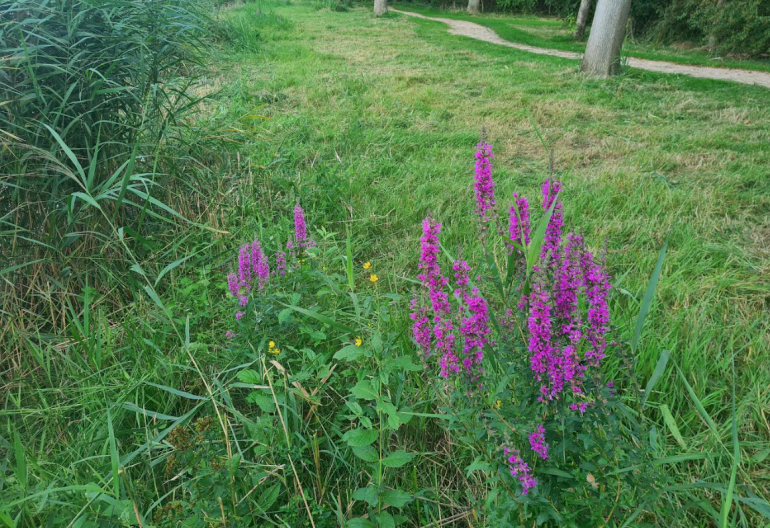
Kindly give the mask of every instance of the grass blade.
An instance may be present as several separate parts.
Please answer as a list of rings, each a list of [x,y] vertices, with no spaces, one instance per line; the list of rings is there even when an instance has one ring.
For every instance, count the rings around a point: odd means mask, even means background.
[[[660,253],[651,277],[637,317],[636,324],[631,341],[631,351],[635,354],[641,335],[644,324],[650,308],[659,279],[668,244],[668,240],[666,240]]]
[[[114,431],[113,423],[110,410],[107,410],[108,433],[109,437],[111,466],[113,485],[113,493],[115,498],[119,500],[120,496],[119,464],[119,459]]]
[[[664,373],[671,354],[669,350],[663,350],[652,374],[645,388],[641,404],[643,406],[645,405],[648,398],[654,388],[663,375]]]
[[[740,447],[737,430],[736,401],[734,356],[732,362],[733,377],[732,390],[732,429],[733,451],[733,460],[732,464],[729,484],[722,505],[720,515],[720,528],[728,528],[729,515],[732,507],[734,492],[736,484],[737,469],[740,463],[741,456]]]

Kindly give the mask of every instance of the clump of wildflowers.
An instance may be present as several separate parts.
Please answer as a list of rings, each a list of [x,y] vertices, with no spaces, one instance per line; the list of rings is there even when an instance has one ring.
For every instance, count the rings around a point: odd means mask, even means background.
[[[482,237],[490,233],[490,223],[500,224],[500,217],[507,219],[507,225],[493,229],[505,237],[505,244],[517,258],[509,259],[510,265],[520,267],[507,270],[511,286],[506,294],[499,278],[494,289],[503,295],[498,337],[492,335],[490,324],[493,319],[490,304],[470,278],[472,269],[466,260],[453,260],[454,296],[447,295],[448,280],[442,273],[438,259],[441,225],[429,216],[423,223],[418,277],[423,291],[412,300],[413,337],[424,358],[438,356],[439,372],[444,379],[460,372],[478,388],[493,387],[495,383],[484,383],[484,351],[498,342],[511,343],[521,339],[521,349],[514,348],[512,353],[523,359],[527,390],[525,401],[537,401],[536,419],[547,421],[548,415],[572,411],[582,415],[599,400],[590,394],[599,378],[598,369],[607,352],[610,321],[607,299],[611,287],[607,272],[587,248],[582,236],[575,233],[564,234],[563,209],[559,197],[563,184],[551,176],[541,186],[543,212],[552,211],[542,239],[539,261],[529,270],[523,257],[533,242],[529,200],[524,196],[513,192],[513,202],[502,216],[497,214],[491,167],[492,146],[484,141],[477,146],[474,192],[477,215]],[[512,476],[518,477],[525,495],[536,483],[526,456],[534,456],[546,461],[549,457],[545,424],[539,424],[523,440],[528,440],[533,455],[522,454],[518,449],[504,448]],[[491,399],[487,404],[500,409],[500,400]],[[507,351],[496,350],[497,360]]]

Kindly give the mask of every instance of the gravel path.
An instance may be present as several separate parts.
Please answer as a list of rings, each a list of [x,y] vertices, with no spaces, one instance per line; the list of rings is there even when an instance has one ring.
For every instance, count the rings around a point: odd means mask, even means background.
[[[640,69],[664,73],[680,74],[694,77],[732,81],[747,84],[752,84],[770,88],[770,72],[755,71],[736,69],[685,65],[668,62],[627,57],[626,61],[629,66]],[[570,59],[580,59],[582,54],[574,52],[563,51],[537,47],[512,42],[502,39],[494,30],[469,21],[429,17],[419,14],[390,8],[391,11],[405,15],[444,23],[448,25],[450,34],[465,36],[483,41],[510,47],[537,54],[555,56]]]

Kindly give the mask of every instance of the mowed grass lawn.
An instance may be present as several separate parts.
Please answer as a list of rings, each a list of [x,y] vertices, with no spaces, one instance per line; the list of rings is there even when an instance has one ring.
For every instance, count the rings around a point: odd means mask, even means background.
[[[339,231],[351,226],[360,256],[377,264],[381,280],[394,290],[405,290],[416,269],[421,221],[430,211],[445,227],[444,244],[469,254],[479,249],[475,230],[471,230],[473,151],[483,126],[495,148],[495,173],[499,202],[508,203],[512,191],[522,191],[533,201],[540,201],[540,184],[549,173],[549,156],[535,133],[538,128],[552,152],[554,169],[563,181],[566,225],[585,234],[596,250],[606,244],[608,264],[614,275],[613,318],[620,339],[627,341],[658,254],[667,239],[669,244],[658,293],[638,350],[638,382],[643,388],[663,350],[667,350],[717,428],[711,431],[682,380],[670,365],[649,403],[653,408],[668,405],[672,420],[660,417],[659,430],[671,452],[709,451],[710,459],[673,466],[685,481],[728,482],[731,463],[731,394],[734,383],[737,396],[737,424],[743,457],[737,480],[765,497],[769,488],[770,328],[767,310],[770,299],[770,89],[634,71],[608,81],[587,80],[572,61],[539,56],[447,34],[446,25],[394,15],[374,20],[368,5],[337,12],[306,4],[275,5],[274,11],[291,23],[259,27],[262,51],[223,55],[211,73],[212,113],[219,105],[265,116],[262,140],[250,155],[265,196],[288,185],[302,191],[309,217],[330,219],[326,228]],[[253,4],[223,14],[230,17],[255,8]],[[674,441],[675,423],[681,442]]]

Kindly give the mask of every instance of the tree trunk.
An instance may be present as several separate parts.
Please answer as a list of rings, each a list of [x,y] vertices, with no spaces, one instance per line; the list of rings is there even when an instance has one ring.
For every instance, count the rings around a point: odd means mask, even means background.
[[[374,16],[381,16],[387,13],[387,0],[374,0]]]
[[[584,36],[585,27],[586,27],[590,10],[591,4],[591,0],[581,0],[581,1],[576,21],[576,28],[573,35],[574,39],[578,40],[582,40]]]
[[[479,12],[479,8],[480,0],[470,0],[468,1],[467,12],[470,14],[476,14]]]
[[[584,56],[580,68],[589,75],[603,78],[620,73],[620,54],[625,36],[626,27],[630,9],[631,0],[598,0],[589,38]]]

